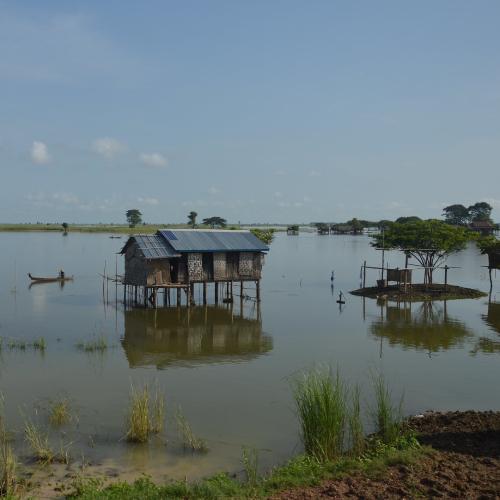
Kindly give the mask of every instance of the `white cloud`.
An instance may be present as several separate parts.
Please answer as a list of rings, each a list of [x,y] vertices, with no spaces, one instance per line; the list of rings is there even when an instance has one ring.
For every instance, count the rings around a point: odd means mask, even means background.
[[[312,177],[318,177],[322,174],[318,171],[313,169],[309,171],[309,176]]]
[[[157,198],[149,197],[138,197],[137,200],[137,202],[142,203],[146,205],[154,206],[159,205],[159,201]]]
[[[57,202],[64,204],[69,205],[79,204],[80,202],[79,198],[76,196],[70,193],[55,193],[52,195],[52,199]]]
[[[274,174],[278,176],[283,176],[287,174],[287,172],[283,169],[279,169],[275,171]]]
[[[277,198],[282,198],[283,196],[282,192],[278,191],[277,190],[274,194],[274,197]]]
[[[166,158],[162,155],[158,153],[142,153],[140,156],[140,161],[146,166],[162,168],[166,167],[168,163]]]
[[[109,137],[103,137],[95,140],[92,144],[92,150],[106,158],[110,159],[125,150],[125,146],[117,140]]]
[[[79,205],[80,201],[78,197],[72,193],[60,192],[49,194],[41,192],[27,194],[25,198],[36,206],[43,207],[49,207],[65,205]]]
[[[32,145],[31,152],[31,156],[33,161],[38,164],[46,164],[50,162],[50,158],[46,144],[40,141],[34,141]]]
[[[210,187],[208,191],[210,195],[215,195],[220,193],[220,190],[213,186],[211,187]]]

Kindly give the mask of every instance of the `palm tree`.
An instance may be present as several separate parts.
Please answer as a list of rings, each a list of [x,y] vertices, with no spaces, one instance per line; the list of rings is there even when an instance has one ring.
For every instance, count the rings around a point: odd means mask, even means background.
[[[191,211],[188,215],[188,224],[193,228],[195,228],[196,224],[196,218],[198,214],[194,211]]]

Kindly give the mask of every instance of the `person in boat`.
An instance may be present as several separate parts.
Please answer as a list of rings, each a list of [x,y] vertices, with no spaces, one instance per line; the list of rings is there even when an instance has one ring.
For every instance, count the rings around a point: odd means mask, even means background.
[[[60,279],[64,279],[65,278],[65,274],[63,270],[61,269],[59,272],[59,277]]]

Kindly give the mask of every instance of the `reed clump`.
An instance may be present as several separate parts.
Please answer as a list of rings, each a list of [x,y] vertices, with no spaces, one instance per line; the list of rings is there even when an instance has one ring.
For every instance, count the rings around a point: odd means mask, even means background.
[[[375,395],[375,408],[372,409],[371,414],[376,431],[381,440],[386,444],[391,444],[397,441],[402,432],[403,414],[403,395],[398,405],[393,405],[392,400],[391,393],[383,375],[380,374],[373,377],[373,387]]]
[[[317,368],[309,372],[304,373],[294,381],[293,391],[301,428],[301,436],[306,453],[321,461],[331,460],[340,456],[343,452],[348,410],[347,405],[347,387],[338,373],[334,376],[329,368]]]
[[[14,495],[16,490],[17,478],[16,474],[18,465],[16,457],[9,442],[6,429],[5,428],[3,414],[3,399],[0,403],[0,495],[8,497]]]
[[[60,427],[70,422],[73,417],[69,400],[66,398],[60,398],[49,403],[49,414],[48,419],[51,425],[55,427]]]
[[[360,387],[357,383],[351,391],[350,406],[347,419],[348,423],[349,445],[348,447],[351,455],[355,457],[360,456],[364,451],[366,446],[365,441],[365,437],[361,411],[361,391]]]
[[[175,417],[178,430],[182,440],[184,447],[190,449],[195,452],[208,452],[208,447],[206,441],[196,436],[193,431],[189,423],[184,415],[180,406],[177,409]]]
[[[34,341],[32,345],[34,350],[39,350],[43,352],[45,352],[46,347],[46,343],[44,337],[40,337]]]
[[[126,439],[131,442],[143,443],[148,441],[151,434],[156,434],[162,432],[164,427],[165,411],[165,400],[158,387],[152,397],[149,388],[147,384],[141,389],[136,389],[132,384],[130,395],[130,406],[126,418]]]
[[[30,421],[25,421],[25,439],[32,451],[34,457],[38,462],[45,463],[50,463],[54,461],[57,456],[50,445],[48,434],[42,431],[37,425]]]
[[[83,341],[78,343],[76,347],[80,350],[88,353],[99,352],[103,352],[107,350],[109,346],[107,340],[103,335],[99,337],[88,341]]]

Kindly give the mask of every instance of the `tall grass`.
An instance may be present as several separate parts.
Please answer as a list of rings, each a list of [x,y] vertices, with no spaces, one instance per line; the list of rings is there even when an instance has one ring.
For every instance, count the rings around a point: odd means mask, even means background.
[[[185,417],[180,406],[177,409],[175,417],[178,430],[182,440],[184,447],[196,452],[204,452],[208,451],[208,447],[205,441],[195,435],[189,423]]]
[[[8,441],[7,432],[5,428],[3,412],[3,399],[0,395],[0,496],[12,496],[15,492],[17,480],[16,474],[17,468],[17,459]]]
[[[158,387],[156,388],[155,393],[152,398],[147,384],[141,389],[136,389],[132,384],[130,395],[130,404],[126,419],[126,437],[128,441],[133,442],[142,443],[147,442],[151,434],[162,432],[164,426],[165,412],[165,400]]]
[[[321,461],[327,461],[338,457],[343,453],[347,412],[347,388],[338,371],[334,377],[330,369],[323,367],[304,373],[293,382],[293,391],[301,428],[301,437],[306,453]]]
[[[378,434],[384,443],[389,444],[393,443],[400,437],[403,419],[403,395],[398,405],[392,404],[392,396],[384,377],[381,373],[373,376],[372,382],[375,395],[375,408],[372,409],[371,413],[374,425]]]
[[[60,427],[68,423],[72,420],[72,416],[70,404],[68,398],[60,398],[60,399],[49,402],[49,414],[48,418],[51,425],[55,427]]]
[[[243,447],[242,454],[242,461],[246,477],[246,481],[249,486],[254,487],[257,485],[259,479],[258,472],[258,453],[255,448],[251,448]]]
[[[30,421],[25,421],[25,439],[31,449],[36,460],[42,463],[52,463],[56,457],[56,455],[50,445],[48,434],[42,431],[37,425]]]
[[[33,349],[35,350],[39,350],[43,352],[45,351],[46,347],[46,343],[44,337],[41,337],[33,341]]]
[[[350,406],[348,416],[349,448],[350,454],[355,457],[360,456],[363,452],[365,448],[365,438],[361,412],[361,405],[360,401],[361,393],[360,387],[357,383],[350,392]]]

